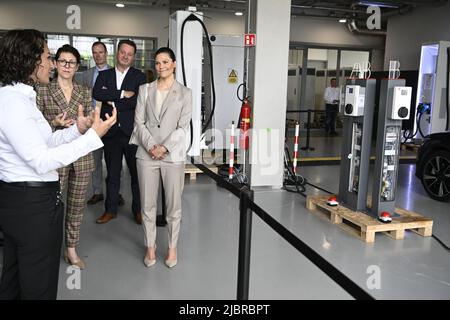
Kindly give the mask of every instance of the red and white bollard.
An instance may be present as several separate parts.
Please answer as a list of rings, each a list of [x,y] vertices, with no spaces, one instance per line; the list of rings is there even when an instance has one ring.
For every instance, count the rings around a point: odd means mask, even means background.
[[[231,127],[230,144],[230,150],[229,169],[229,179],[230,181],[233,179],[233,175],[234,157],[234,152],[235,134],[235,125],[233,120]]]
[[[298,156],[298,149],[299,131],[299,124],[297,121],[295,129],[294,146],[293,164],[293,171],[296,177],[297,160]]]

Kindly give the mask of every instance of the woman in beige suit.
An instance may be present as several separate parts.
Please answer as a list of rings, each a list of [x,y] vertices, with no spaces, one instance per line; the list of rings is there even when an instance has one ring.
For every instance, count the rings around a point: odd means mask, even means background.
[[[140,87],[135,116],[134,130],[130,142],[139,146],[136,154],[139,185],[141,192],[141,205],[143,212],[143,225],[147,250],[144,259],[144,263],[148,268],[156,264],[156,216],[158,192],[160,177],[162,177],[166,198],[168,237],[168,251],[165,260],[166,267],[173,268],[177,263],[177,243],[179,234],[181,218],[181,197],[184,185],[184,172],[186,153],[186,138],[188,134],[192,110],[192,95],[190,90],[175,80],[174,73],[176,62],[174,52],[170,48],[164,47],[157,50],[155,57],[155,65],[158,79],[150,84],[145,84]]]

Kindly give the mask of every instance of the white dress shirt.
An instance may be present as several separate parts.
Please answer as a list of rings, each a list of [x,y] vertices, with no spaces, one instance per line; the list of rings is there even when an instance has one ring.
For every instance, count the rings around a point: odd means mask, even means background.
[[[327,87],[324,94],[324,100],[326,104],[335,104],[335,105],[339,104],[340,92],[340,88],[338,87],[332,88],[334,87]],[[339,102],[334,102],[336,100]]]
[[[123,73],[121,72],[116,68],[115,67],[116,75],[116,80],[117,90],[121,90],[121,87],[125,77],[127,73],[130,68],[129,66],[127,69],[125,69]],[[122,89],[120,98],[122,99],[124,96],[124,89],[123,91]]]
[[[99,68],[96,64],[93,75],[92,87],[91,90],[94,87],[96,80],[100,71],[103,71],[109,69],[109,65],[105,64],[102,68]],[[96,101],[93,97],[92,99],[92,107],[95,108],[96,106]]]
[[[64,130],[58,130],[52,133],[50,125],[36,106],[36,93],[31,86],[20,83],[0,87],[0,180],[7,182],[32,181],[58,181],[57,169],[68,165],[86,154],[103,146],[101,140],[93,129],[89,129],[84,135],[80,134],[76,125]]]

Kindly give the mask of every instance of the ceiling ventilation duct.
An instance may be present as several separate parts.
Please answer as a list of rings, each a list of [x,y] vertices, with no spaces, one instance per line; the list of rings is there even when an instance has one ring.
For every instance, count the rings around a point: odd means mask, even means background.
[[[378,1],[374,2],[368,1],[360,1],[352,4],[351,8],[355,10],[359,4],[370,5],[370,3],[377,4],[381,7],[385,4],[385,7],[395,6],[399,9],[390,10],[387,12],[382,13],[382,19],[386,19],[393,16],[398,15],[402,15],[410,12],[416,7],[422,6],[423,7],[429,7],[442,6],[448,3],[448,0],[414,1],[403,1]],[[347,25],[350,32],[364,35],[383,36],[387,34],[386,30],[370,30],[366,28],[362,28],[358,27],[357,20],[349,18]]]
[[[359,34],[363,35],[382,36],[386,36],[387,33],[386,30],[377,30],[361,29],[358,27],[356,21],[353,19],[349,19],[347,25],[350,32]]]

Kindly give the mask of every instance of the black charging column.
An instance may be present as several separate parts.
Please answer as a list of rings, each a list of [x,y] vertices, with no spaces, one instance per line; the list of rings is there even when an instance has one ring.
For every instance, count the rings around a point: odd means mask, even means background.
[[[376,79],[347,79],[345,90],[344,117],[343,133],[341,151],[340,175],[338,200],[348,207],[356,211],[366,211],[367,194],[368,184],[372,129],[376,87]]]

